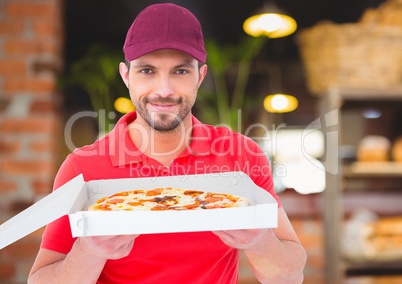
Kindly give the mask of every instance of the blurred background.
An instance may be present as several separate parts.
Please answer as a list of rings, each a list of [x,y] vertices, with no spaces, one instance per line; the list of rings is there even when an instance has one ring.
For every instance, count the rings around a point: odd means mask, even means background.
[[[192,11],[202,24],[208,55],[209,73],[201,89],[193,112],[200,120],[213,125],[223,124],[254,139],[265,151],[272,165],[276,189],[298,235],[308,254],[304,283],[371,283],[402,283],[402,108],[402,0],[316,0],[294,1],[287,0],[211,1],[172,1]],[[0,0],[0,223],[4,222],[51,192],[54,177],[61,162],[75,148],[91,143],[112,128],[117,119],[132,108],[126,89],[118,74],[118,63],[124,59],[121,49],[128,29],[136,15],[148,5],[168,1],[90,0]],[[38,249],[43,228],[0,250],[0,283],[18,284],[24,283]],[[247,34],[243,25],[249,17],[265,13],[287,15],[289,32],[279,30],[278,26],[262,28],[252,25],[253,30]],[[257,283],[246,260],[241,254],[239,283]],[[278,25],[282,22],[277,16],[259,21]]]

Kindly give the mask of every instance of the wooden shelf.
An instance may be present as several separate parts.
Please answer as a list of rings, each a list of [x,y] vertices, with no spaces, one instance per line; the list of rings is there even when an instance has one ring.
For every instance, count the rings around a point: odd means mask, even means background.
[[[398,284],[402,283],[402,276],[393,275],[391,276],[367,276],[349,277],[345,280],[344,284]]]
[[[399,86],[391,88],[383,89],[377,88],[379,89],[369,88],[371,89],[359,88],[334,88],[328,91],[329,96],[335,96],[342,99],[347,100],[356,100],[363,101],[367,100],[376,101],[384,101],[388,100],[395,101],[402,101],[402,86]]]
[[[385,256],[383,257],[379,256],[373,259],[368,258],[366,259],[362,257],[354,259],[348,258],[344,259],[347,270],[364,270],[362,269],[372,270],[376,269],[383,270],[393,270],[397,269],[402,271],[401,269],[402,265],[402,255],[397,256]]]
[[[358,177],[368,178],[373,177],[385,178],[389,178],[393,177],[402,178],[402,162],[356,162],[344,167],[344,173],[343,171],[344,176],[349,178]]]
[[[342,253],[340,244],[342,236],[342,223],[347,203],[345,205],[346,197],[351,195],[355,189],[364,194],[365,192],[384,194],[383,187],[390,194],[394,194],[394,189],[399,191],[402,177],[402,163],[389,162],[379,163],[364,163],[358,162],[342,165],[343,160],[337,155],[330,155],[334,153],[339,153],[339,143],[342,139],[343,133],[349,133],[340,127],[344,110],[360,112],[362,108],[379,106],[387,110],[400,111],[402,107],[402,85],[383,89],[371,89],[332,88],[323,93],[320,100],[320,119],[321,123],[325,122],[326,127],[337,126],[337,139],[326,138],[326,150],[327,156],[326,165],[329,169],[326,173],[326,188],[323,194],[323,201],[325,263],[326,284],[334,284],[345,283],[344,278],[349,272],[353,272],[370,275],[376,268],[380,271],[389,271],[391,275],[396,271],[402,271],[402,260],[368,259],[360,259],[346,260]],[[373,201],[384,207],[379,197]],[[341,164],[340,172],[330,171],[338,168]],[[333,130],[327,130],[329,135]]]

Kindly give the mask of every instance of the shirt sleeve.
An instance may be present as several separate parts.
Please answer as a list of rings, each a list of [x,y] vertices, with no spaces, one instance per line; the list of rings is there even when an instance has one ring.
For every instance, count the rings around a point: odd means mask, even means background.
[[[72,237],[70,226],[69,219],[67,215],[66,215],[48,224],[45,229],[44,233],[42,236],[41,248],[43,248],[55,251],[66,254],[70,251],[74,242],[76,238]],[[53,190],[55,190],[79,174],[72,160],[72,156],[70,154],[66,159],[60,168],[55,178]]]

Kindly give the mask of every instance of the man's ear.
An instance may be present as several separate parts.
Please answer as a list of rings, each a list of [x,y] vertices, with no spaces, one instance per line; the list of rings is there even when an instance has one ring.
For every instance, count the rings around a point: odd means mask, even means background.
[[[119,67],[119,72],[121,77],[127,88],[128,88],[129,80],[129,69],[126,63],[122,62],[120,62]]]
[[[199,86],[198,86],[199,88],[204,79],[207,73],[207,70],[208,68],[206,64],[203,64],[199,69]]]

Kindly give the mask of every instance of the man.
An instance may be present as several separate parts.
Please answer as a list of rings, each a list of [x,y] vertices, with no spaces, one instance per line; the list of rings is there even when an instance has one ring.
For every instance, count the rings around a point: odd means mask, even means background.
[[[128,114],[122,118],[111,132],[91,145],[75,150],[62,165],[55,179],[55,189],[80,173],[88,180],[115,178],[208,173],[242,169],[251,177],[256,184],[270,192],[275,198],[268,161],[259,147],[250,139],[225,128],[217,128],[200,123],[191,113],[200,86],[207,73],[206,53],[200,24],[193,14],[186,9],[173,4],[156,4],[148,7],[139,14],[129,30],[123,48],[127,63],[120,63],[120,74],[128,89],[136,111]],[[63,217],[47,226],[38,255],[29,275],[28,283],[237,283],[238,250],[242,249],[252,265],[255,276],[263,283],[302,283],[306,254],[278,200],[278,228],[271,229],[240,230],[207,232],[106,236],[72,238],[67,217]]]

